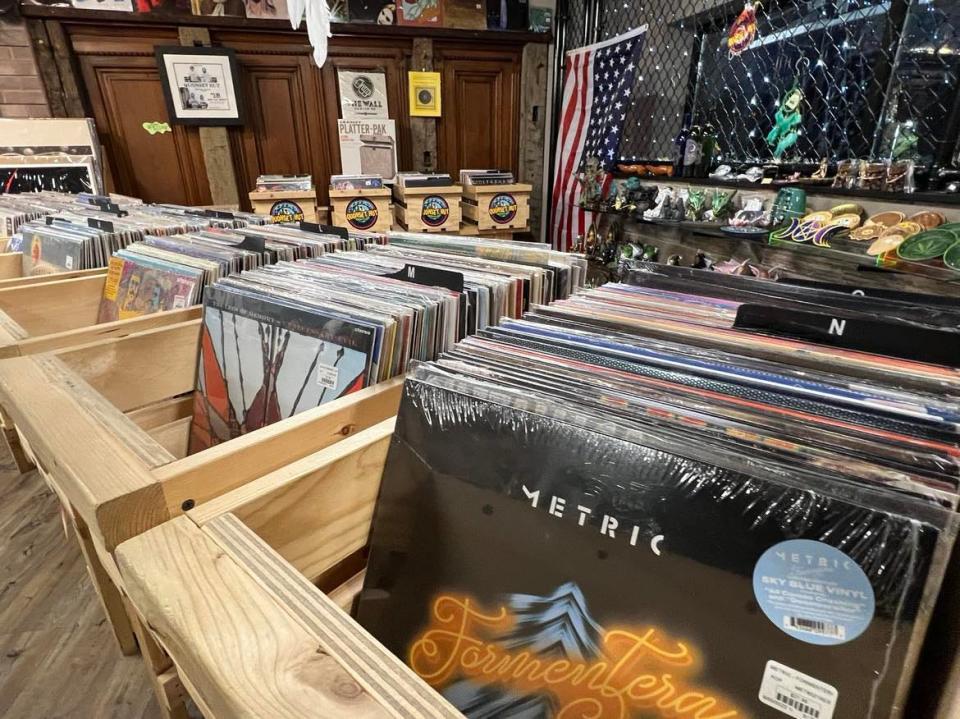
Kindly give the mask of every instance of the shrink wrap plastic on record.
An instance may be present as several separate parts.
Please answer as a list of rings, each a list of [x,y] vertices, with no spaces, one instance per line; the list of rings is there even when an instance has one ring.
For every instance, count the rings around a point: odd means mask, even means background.
[[[369,567],[359,605],[359,621],[469,717],[633,717],[890,719],[901,715],[956,531],[955,514],[936,500],[899,491],[843,471],[841,458],[835,471],[785,454],[747,452],[734,443],[698,440],[698,427],[654,413],[639,419],[609,395],[607,412],[517,383],[508,387],[458,366],[455,358],[418,367],[406,385],[373,523]],[[585,386],[603,380],[584,375]]]

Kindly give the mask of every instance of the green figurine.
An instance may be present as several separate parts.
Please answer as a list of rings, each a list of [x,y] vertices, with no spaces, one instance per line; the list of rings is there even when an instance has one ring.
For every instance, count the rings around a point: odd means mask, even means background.
[[[696,221],[701,221],[707,204],[706,199],[706,191],[702,189],[696,189],[690,188],[687,200],[687,208],[689,215],[689,219]]]
[[[733,197],[738,193],[736,189],[728,191],[717,189],[712,198],[711,204],[712,220],[718,222],[728,219],[732,213],[732,203]]]
[[[774,126],[766,137],[766,142],[770,145],[776,145],[773,154],[778,161],[796,143],[799,136],[797,128],[801,121],[800,107],[804,98],[803,92],[798,86],[794,86],[783,99],[775,115]]]

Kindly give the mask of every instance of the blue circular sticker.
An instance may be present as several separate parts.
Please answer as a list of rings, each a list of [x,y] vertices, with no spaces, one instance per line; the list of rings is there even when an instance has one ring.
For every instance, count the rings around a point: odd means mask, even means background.
[[[288,223],[302,221],[305,219],[303,210],[298,204],[289,200],[281,200],[274,203],[271,207],[270,211],[271,221],[274,223]]]
[[[378,219],[378,210],[376,205],[370,200],[362,197],[351,199],[347,205],[345,215],[347,222],[356,229],[365,230],[375,225]]]
[[[811,540],[788,540],[777,544],[765,551],[756,564],[753,576],[754,593],[763,612],[775,625],[787,634],[806,643],[821,645],[835,645],[851,641],[864,632],[872,621],[875,610],[875,597],[871,583],[861,567],[845,553],[827,544]]]
[[[424,198],[422,203],[421,220],[429,226],[436,227],[442,225],[448,219],[450,212],[449,205],[443,196],[430,195]]]
[[[501,224],[505,224],[513,220],[517,213],[518,207],[517,201],[512,194],[505,193],[501,193],[494,196],[490,201],[488,211],[491,218],[495,223]]]

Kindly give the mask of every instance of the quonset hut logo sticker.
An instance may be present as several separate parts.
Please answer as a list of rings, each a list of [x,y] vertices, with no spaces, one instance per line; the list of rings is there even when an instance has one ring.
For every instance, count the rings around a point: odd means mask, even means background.
[[[347,205],[346,210],[346,219],[349,224],[356,229],[361,230],[367,230],[376,224],[379,214],[377,207],[371,200],[360,197],[352,199]]]
[[[297,203],[287,200],[276,201],[271,207],[270,212],[271,219],[273,223],[287,223],[304,221],[304,213],[301,207]]]
[[[442,196],[431,195],[424,198],[422,205],[421,218],[424,224],[433,227],[437,227],[443,225],[449,217],[450,211],[448,202]]]
[[[513,220],[517,214],[518,206],[515,197],[511,194],[505,193],[501,193],[494,196],[490,201],[488,211],[491,218],[496,224],[506,224]]]

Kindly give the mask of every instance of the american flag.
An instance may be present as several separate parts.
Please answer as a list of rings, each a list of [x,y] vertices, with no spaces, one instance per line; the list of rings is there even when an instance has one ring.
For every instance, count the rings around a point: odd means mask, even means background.
[[[577,236],[585,234],[593,214],[575,206],[581,190],[577,175],[586,157],[598,156],[604,169],[612,170],[618,162],[622,135],[646,32],[646,25],[614,38],[568,52],[565,65],[562,107],[556,148],[554,182],[551,205],[551,241],[555,249],[571,250]],[[609,178],[604,189],[609,189]]]

